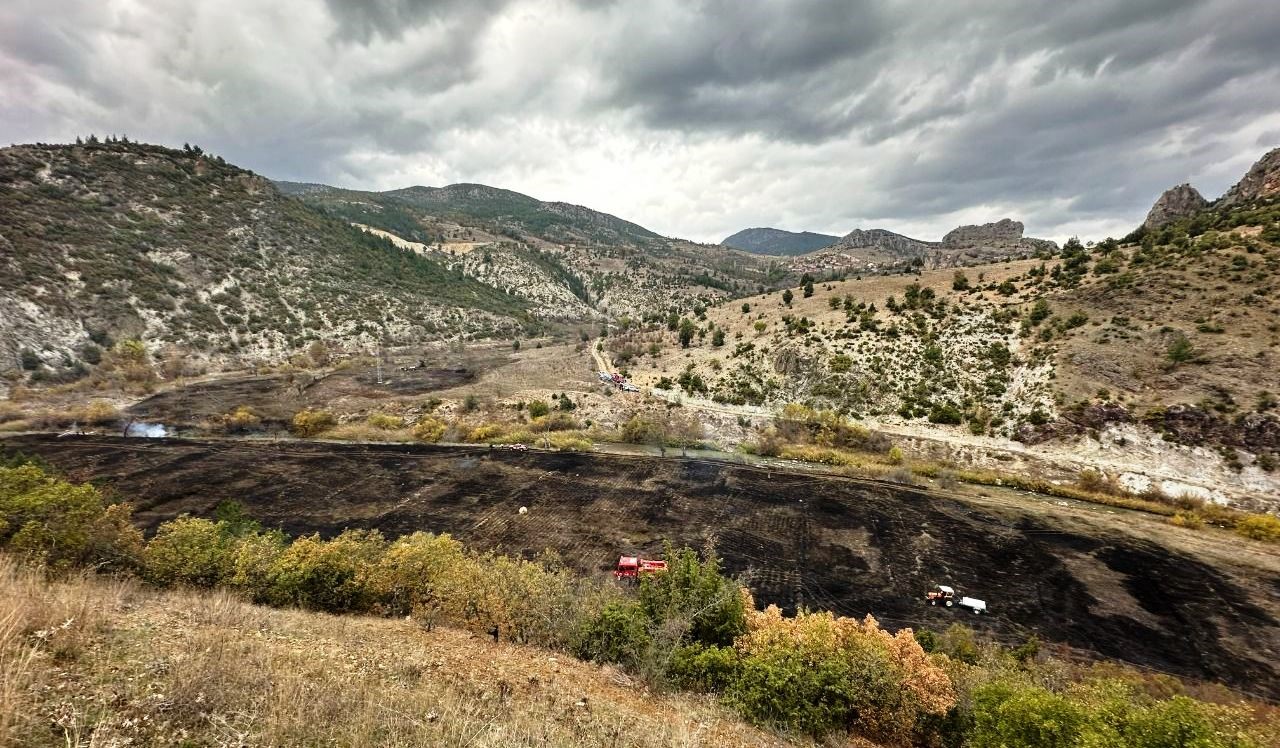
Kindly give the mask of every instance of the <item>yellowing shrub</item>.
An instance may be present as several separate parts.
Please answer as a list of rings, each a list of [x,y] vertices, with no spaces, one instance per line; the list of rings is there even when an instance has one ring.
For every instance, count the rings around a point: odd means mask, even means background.
[[[748,616],[748,632],[734,643],[741,656],[738,676],[729,684],[724,698],[751,722],[794,729],[816,735],[851,729],[875,740],[896,744],[909,742],[915,728],[925,716],[942,717],[956,702],[956,692],[946,672],[925,653],[909,629],[889,635],[871,615],[860,621],[827,613],[801,613],[793,618],[784,617],[776,606]]]
[[[423,417],[414,425],[413,432],[414,438],[420,441],[431,443],[438,442],[443,436],[446,430],[446,424],[441,420],[431,417]]]
[[[480,443],[496,441],[506,433],[507,429],[505,425],[501,424],[492,423],[481,425],[471,430],[467,437],[467,441],[475,443]]]
[[[403,427],[404,423],[402,418],[388,414],[382,413],[373,413],[368,416],[367,421],[368,425],[376,429],[387,431],[397,430]]]
[[[113,404],[104,400],[94,400],[85,407],[81,417],[85,425],[104,425],[114,423],[120,419],[120,410]]]
[[[562,451],[590,451],[594,448],[591,440],[585,437],[579,432],[559,432],[549,434],[547,437],[552,448]]]
[[[1271,542],[1280,542],[1280,518],[1269,515],[1251,515],[1237,521],[1235,528],[1236,533],[1247,538]]]
[[[331,428],[337,423],[332,413],[322,410],[306,409],[297,413],[293,419],[293,429],[296,434],[303,437],[315,436]]]

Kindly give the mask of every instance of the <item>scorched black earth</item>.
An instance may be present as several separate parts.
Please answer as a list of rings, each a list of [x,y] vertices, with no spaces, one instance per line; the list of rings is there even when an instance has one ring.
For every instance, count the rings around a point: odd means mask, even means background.
[[[421,530],[450,533],[473,547],[530,555],[550,548],[584,573],[606,573],[622,552],[660,553],[663,541],[700,547],[713,541],[728,570],[747,581],[760,604],[827,609],[850,616],[874,615],[889,625],[940,629],[958,620],[1010,641],[1030,635],[1181,675],[1217,680],[1272,699],[1280,696],[1280,578],[1275,565],[1251,565],[1222,553],[1210,562],[1115,528],[1056,518],[1029,501],[1023,506],[989,506],[896,484],[777,471],[713,461],[401,445],[366,445],[301,442],[200,441],[38,436],[5,439],[8,449],[37,455],[77,479],[108,483],[135,501],[137,521],[149,529],[182,513],[207,515],[225,498],[242,502],[262,524],[295,533],[334,535],[345,528],[376,528],[390,536]],[[951,584],[988,602],[992,614],[978,617],[962,609],[930,608],[921,599],[930,584]]]

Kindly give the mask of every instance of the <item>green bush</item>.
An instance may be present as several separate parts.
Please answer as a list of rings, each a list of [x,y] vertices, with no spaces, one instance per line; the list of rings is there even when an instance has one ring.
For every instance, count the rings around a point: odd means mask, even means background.
[[[154,583],[163,585],[180,584],[214,586],[230,579],[234,573],[235,549],[232,535],[225,523],[184,516],[161,525],[146,547],[143,557],[143,568],[148,579]]]
[[[87,565],[110,569],[129,569],[136,565],[142,550],[142,535],[131,525],[131,509],[125,504],[109,504],[97,488],[88,484],[76,485],[51,475],[36,465],[22,464],[15,467],[0,468],[0,546],[35,563],[58,569]]]
[[[973,694],[973,712],[974,722],[971,743],[975,748],[1011,746],[1035,746],[1039,748],[1073,748],[1082,744],[1080,740],[1086,717],[1081,708],[1067,698],[1037,687],[993,683],[978,687]]]
[[[533,400],[527,406],[530,417],[535,418],[545,416],[550,412],[550,408],[547,402],[540,400]]]
[[[1155,699],[1126,682],[1105,679],[1076,686],[1062,694],[1035,685],[999,681],[978,686],[972,694],[972,729],[969,744],[978,748],[1004,746],[1028,746],[1110,748],[1164,748],[1168,746],[1193,746],[1197,748],[1247,748],[1261,744],[1249,734],[1247,714],[1242,709],[1206,704],[1178,694],[1166,699]]]
[[[267,575],[266,598],[276,605],[292,605],[331,612],[365,611],[372,607],[374,595],[361,572],[377,563],[385,548],[385,542],[378,531],[349,530],[330,541],[324,541],[316,534],[296,539],[275,561]]]
[[[650,575],[642,579],[639,592],[639,604],[651,622],[675,621],[688,627],[684,641],[721,646],[732,646],[736,637],[746,631],[744,595],[739,584],[721,574],[718,557],[709,549],[701,562],[696,552],[688,548],[676,550],[668,544],[663,551],[668,567],[665,573]]]
[[[737,680],[739,673],[739,655],[732,647],[702,646],[697,644],[680,647],[673,653],[668,669],[668,675],[673,685],[681,689],[702,692],[722,693]]]
[[[596,615],[583,621],[573,639],[572,650],[577,657],[586,660],[635,666],[646,656],[652,641],[649,631],[649,620],[642,609],[637,603],[625,601],[612,601],[604,606]]]

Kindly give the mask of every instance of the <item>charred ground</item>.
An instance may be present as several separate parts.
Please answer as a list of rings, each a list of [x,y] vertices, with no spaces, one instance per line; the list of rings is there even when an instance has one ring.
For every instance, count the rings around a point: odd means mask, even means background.
[[[945,494],[882,482],[833,478],[712,461],[419,446],[285,442],[130,440],[102,437],[27,436],[5,439],[2,448],[42,458],[74,478],[108,484],[136,502],[138,522],[148,528],[182,513],[208,515],[221,500],[240,500],[261,523],[293,533],[335,534],[346,528],[376,528],[391,536],[419,530],[451,533],[473,547],[531,555],[550,548],[578,571],[604,574],[622,551],[658,553],[664,541],[699,546],[713,540],[729,571],[744,577],[760,602],[829,610],[848,615],[873,614],[890,625],[941,628],[958,619],[1009,641],[1035,633],[1045,639],[1180,675],[1217,680],[1273,699],[1280,696],[1280,564],[1265,554],[1219,548],[1207,555],[1156,543],[1150,534],[1117,530],[1129,520],[1107,510],[1109,525],[1008,504],[970,502]],[[923,605],[922,594],[933,583],[950,583],[988,601],[994,615],[983,617]]]

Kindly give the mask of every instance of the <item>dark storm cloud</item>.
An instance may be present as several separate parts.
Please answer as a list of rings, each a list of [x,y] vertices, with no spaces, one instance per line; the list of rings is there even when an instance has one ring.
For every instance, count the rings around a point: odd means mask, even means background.
[[[1031,232],[1054,236],[1118,231],[1135,223],[1163,188],[1192,178],[1209,197],[1221,193],[1261,152],[1280,144],[1280,3],[1233,0],[918,3],[905,0],[649,0],[641,3],[610,0],[221,0],[217,5],[150,0],[10,0],[0,10],[0,141],[67,140],[78,134],[116,132],[176,144],[191,140],[267,175],[381,189],[416,182],[481,181],[610,210],[669,234],[713,240],[749,224],[843,233],[858,224],[906,227],[934,239],[958,221],[1019,217]]]
[[[471,37],[499,10],[508,4],[508,0],[324,0],[328,11],[338,22],[336,34],[339,38],[368,44],[375,35],[394,40],[402,37],[405,32],[428,23],[440,23],[459,36]]]

